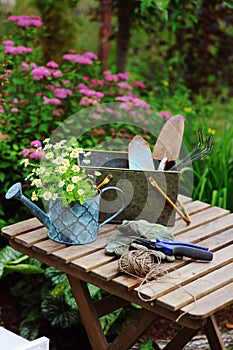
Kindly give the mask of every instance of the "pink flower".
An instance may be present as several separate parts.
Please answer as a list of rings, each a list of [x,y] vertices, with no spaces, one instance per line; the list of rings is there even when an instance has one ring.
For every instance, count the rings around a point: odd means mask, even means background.
[[[96,113],[92,113],[94,114],[90,114],[89,117],[93,119],[97,119],[95,120],[101,119],[101,115],[100,115]]]
[[[23,149],[22,152],[21,151],[23,157],[26,158],[29,156],[31,150],[27,148],[25,149]]]
[[[57,105],[61,105],[62,103],[59,99],[55,98],[49,98],[45,96],[43,96],[43,100],[44,100],[43,104],[46,105],[46,104]]]
[[[29,66],[27,62],[23,61],[22,63],[21,61],[21,70],[24,71],[28,70],[29,68]]]
[[[31,153],[29,157],[32,159],[39,159],[44,157],[43,153],[36,150],[36,151]]]
[[[162,111],[158,113],[161,117],[163,117],[166,121],[170,119],[170,117],[171,119],[173,115],[172,115],[170,111]]]
[[[40,66],[35,68],[30,72],[33,74],[34,80],[40,80],[44,78],[44,77],[46,78],[52,75],[51,74],[51,73],[49,69],[43,66]]]
[[[16,21],[18,26],[23,27],[33,26],[37,27],[41,27],[43,24],[41,18],[41,17],[33,15],[28,16],[22,15],[18,15],[20,16],[9,16],[8,19],[10,21]]]
[[[134,95],[131,93],[127,94],[129,95],[119,96],[121,97],[116,97],[116,101],[124,102],[120,104],[120,108],[126,110],[130,109],[130,108],[135,106],[140,107],[150,108],[150,105],[145,102],[145,101],[140,99],[135,95]]]
[[[87,52],[82,55],[86,58],[88,58],[96,60],[98,59],[98,56],[95,54],[91,52]]]
[[[62,99],[72,95],[72,91],[70,89],[60,88],[55,88],[53,92],[55,96]]]
[[[81,64],[87,64],[92,65],[93,63],[91,59],[80,54],[66,54],[62,56],[63,59],[73,62]]]
[[[18,112],[18,108],[14,107],[12,108],[11,109],[12,114],[13,113],[17,113]]]
[[[53,71],[52,74],[54,78],[57,78],[62,77],[62,72],[59,70],[55,70],[57,71]]]
[[[33,146],[36,147],[41,147],[42,145],[42,144],[40,140],[33,140],[35,141],[31,141],[30,144],[33,148]]]
[[[111,75],[113,74],[109,71],[104,71],[103,74],[105,78],[105,80],[115,82],[119,81],[118,80],[118,75]]]
[[[6,46],[14,46],[14,42],[10,40],[6,40],[8,41],[3,41],[3,45]]]
[[[0,108],[0,113],[4,113],[4,109],[2,108]]]
[[[64,86],[70,83],[70,80],[64,80],[63,82],[62,80],[62,85],[64,85]]]
[[[119,79],[123,80],[127,80],[129,78],[130,74],[130,73],[125,72],[123,73],[118,73],[118,75]]]
[[[4,53],[8,54],[12,54],[14,55],[26,53],[33,52],[33,49],[31,48],[29,48],[22,46],[15,47],[11,46],[5,46],[5,48]]]
[[[57,63],[53,61],[50,61],[46,63],[46,66],[52,68],[58,68],[58,64]]]
[[[137,81],[133,84],[136,84],[134,85],[141,88],[145,88],[145,84],[141,82]]]
[[[132,86],[130,85],[126,82],[121,82],[117,83],[117,86],[121,88],[122,89],[128,90],[132,90]]]
[[[18,104],[19,102],[18,98],[14,98],[13,101],[13,103]]]

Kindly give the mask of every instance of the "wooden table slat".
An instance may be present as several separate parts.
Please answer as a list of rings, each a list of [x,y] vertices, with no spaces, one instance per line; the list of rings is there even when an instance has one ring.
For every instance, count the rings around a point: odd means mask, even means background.
[[[89,244],[81,245],[77,245],[69,246],[52,253],[52,256],[63,261],[64,263],[68,263],[81,257],[96,251],[100,249],[105,247],[108,241],[108,237],[102,237],[97,240]]]
[[[155,302],[166,307],[170,309],[175,311],[185,306],[191,302],[205,296],[214,291],[219,289],[224,286],[232,282],[233,282],[233,273],[232,275],[233,267],[233,262],[207,274],[201,277],[196,280],[189,283],[184,286],[180,286],[175,290],[163,296],[159,297]],[[225,276],[224,281],[222,278],[223,274]],[[221,299],[221,292],[218,297]]]
[[[204,231],[202,225],[192,229],[191,231],[184,232],[180,234],[179,235],[179,240],[190,242],[193,242],[198,244],[203,238],[205,239],[228,229],[233,227],[233,214],[229,214],[229,215],[224,216],[224,221],[221,217],[215,220],[211,220],[211,221],[205,224],[205,228]]]
[[[47,232],[48,232],[47,228],[43,227],[40,228],[35,230],[27,233],[21,234],[16,236],[15,241],[27,247],[31,247],[34,244],[43,240],[47,239]]]
[[[67,245],[60,243],[59,243],[49,239],[46,240],[41,242],[39,242],[37,243],[32,246],[32,249],[37,252],[47,254],[47,255],[51,254],[56,251],[60,249],[61,249]]]
[[[221,291],[217,290],[198,300],[186,306],[181,309],[182,312],[189,313],[192,317],[201,318],[205,318],[223,308],[228,306],[231,302],[232,304],[232,299],[233,283],[231,283],[221,288]]]
[[[78,266],[81,270],[82,268],[85,272],[89,272],[94,269],[111,261],[116,259],[116,257],[114,256],[107,255],[104,250],[102,250],[89,254],[87,257],[86,255],[78,259],[74,260],[70,263],[73,266]]]
[[[118,260],[114,260],[106,264],[96,268],[97,269],[93,269],[91,272],[92,275],[107,281],[109,281],[111,280],[120,274],[120,273],[118,265]]]
[[[165,269],[160,271],[165,274],[156,280],[149,282],[140,289],[142,293],[145,298],[157,298],[166,293],[178,288],[179,285],[184,285],[194,280],[219,268],[232,262],[233,262],[232,246],[229,246],[219,251],[214,254],[214,259],[210,262],[202,262],[192,263],[192,268],[190,268],[190,264],[187,264],[168,273],[167,274]],[[137,287],[136,290],[140,290]]]
[[[3,236],[10,239],[13,238],[22,233],[24,233],[28,231],[42,227],[43,225],[39,220],[35,218],[31,218],[31,219],[26,220],[10,225],[3,228],[2,231]]]
[[[210,207],[205,210],[192,215],[191,216],[191,222],[188,226],[183,220],[178,220],[176,221],[174,226],[170,228],[169,228],[172,233],[177,236],[182,233],[190,230],[205,224],[209,222],[227,215],[230,213],[226,210],[221,208],[215,207]]]

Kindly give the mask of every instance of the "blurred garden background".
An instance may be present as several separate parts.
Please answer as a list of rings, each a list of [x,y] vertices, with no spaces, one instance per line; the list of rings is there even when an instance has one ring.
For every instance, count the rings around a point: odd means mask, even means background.
[[[156,111],[163,122],[176,113],[185,116],[185,127],[184,142],[189,151],[197,144],[197,129],[212,135],[215,141],[212,155],[182,170],[183,174],[192,171],[194,183],[192,197],[233,211],[233,1],[209,0],[97,0],[0,0],[0,56],[1,68],[0,113],[0,227],[22,220],[30,215],[20,204],[5,200],[5,194],[8,188],[17,181],[23,182],[22,151],[26,149],[27,156],[33,158],[34,148],[30,143],[35,140],[43,141],[68,117],[84,108],[104,103],[121,102],[127,105],[134,105]],[[21,328],[22,335],[32,338],[38,335],[41,317],[45,318],[50,325],[68,328],[76,323],[76,306],[65,276],[52,268],[46,268],[39,263],[11,250],[0,237],[0,276],[4,277],[13,271],[24,272],[14,287],[14,293],[24,301]],[[80,146],[91,149],[103,140],[131,138],[140,131],[152,146],[156,143],[152,136],[146,133],[146,125],[151,122],[149,118],[144,121],[145,131],[122,123],[94,128],[80,139]],[[110,322],[102,321],[107,333],[111,327],[122,315],[116,314]],[[27,273],[32,273],[36,276],[31,285],[27,284]],[[93,297],[100,298],[101,290],[92,289]],[[30,300],[26,300],[25,289]],[[25,185],[26,193],[31,190]]]

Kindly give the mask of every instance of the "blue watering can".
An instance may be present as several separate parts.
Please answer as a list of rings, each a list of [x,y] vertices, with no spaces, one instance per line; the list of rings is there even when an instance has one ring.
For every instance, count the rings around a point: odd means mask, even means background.
[[[59,243],[72,244],[86,244],[96,240],[98,234],[99,228],[109,222],[125,209],[126,205],[126,198],[124,192],[119,188],[110,186],[104,188],[95,196],[86,200],[84,204],[77,202],[67,207],[64,207],[59,199],[49,201],[49,209],[47,214],[25,196],[22,194],[22,186],[19,181],[10,188],[5,195],[6,199],[18,199],[29,209],[36,218],[42,222],[42,224],[48,228],[48,237]],[[114,190],[120,193],[122,198],[122,204],[120,209],[99,225],[99,211],[101,194],[109,190]]]

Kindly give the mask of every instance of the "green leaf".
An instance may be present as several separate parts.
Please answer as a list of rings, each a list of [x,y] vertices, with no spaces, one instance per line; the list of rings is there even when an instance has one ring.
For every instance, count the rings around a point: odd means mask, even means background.
[[[20,335],[24,338],[29,339],[27,340],[32,340],[36,338],[38,336],[40,323],[39,324],[38,320],[36,321],[31,321],[33,322],[27,321],[21,323],[20,331]]]
[[[39,274],[44,273],[44,270],[42,268],[32,265],[28,264],[10,265],[5,264],[4,267],[8,270],[24,274]]]
[[[13,261],[17,259],[23,255],[22,253],[18,252],[11,247],[10,246],[6,246],[0,250],[0,262],[9,262]]]
[[[224,1],[223,4],[224,5],[232,9],[233,9],[233,4],[231,0],[231,2],[229,1]]]

